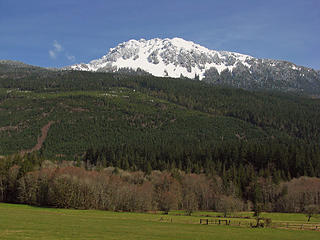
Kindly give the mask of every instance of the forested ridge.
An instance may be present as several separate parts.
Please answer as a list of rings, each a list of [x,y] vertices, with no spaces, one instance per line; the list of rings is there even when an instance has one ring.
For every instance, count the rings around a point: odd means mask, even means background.
[[[0,155],[4,156],[26,151],[34,148],[44,126],[51,122],[46,138],[37,154],[42,159],[47,158],[60,162],[68,160],[90,171],[110,167],[127,171],[143,171],[148,177],[156,170],[166,172],[176,180],[175,172],[179,170],[186,176],[194,174],[210,179],[221,179],[221,185],[227,194],[222,195],[245,201],[257,202],[251,192],[258,183],[265,182],[274,187],[301,176],[320,177],[320,152],[319,148],[320,100],[307,97],[277,92],[249,91],[210,85],[195,80],[163,78],[159,78],[148,75],[137,75],[133,73],[96,73],[72,71],[54,71],[22,66],[9,68],[4,64],[0,65]],[[29,172],[37,171],[32,164],[30,168],[16,178],[19,179]],[[274,201],[265,200],[264,207],[275,208]],[[19,162],[18,169],[24,169]]]

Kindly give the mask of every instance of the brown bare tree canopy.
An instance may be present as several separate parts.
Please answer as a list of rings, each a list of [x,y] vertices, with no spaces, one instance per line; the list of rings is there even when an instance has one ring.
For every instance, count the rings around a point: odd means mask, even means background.
[[[254,210],[259,205],[259,211],[305,212],[309,219],[319,213],[320,199],[320,178],[301,177],[287,182],[274,183],[271,178],[258,177],[247,185],[242,194],[245,198],[241,197],[235,182],[227,181],[216,175],[186,173],[177,169],[170,171],[153,171],[149,174],[139,171],[126,171],[111,167],[102,169],[90,170],[74,166],[75,162],[64,162],[59,164],[48,161],[42,161],[35,157],[19,161],[19,157],[2,159],[0,163],[0,201],[5,202],[24,203],[37,206],[51,206],[61,208],[90,209],[99,209],[117,211],[142,211],[159,210],[165,213],[177,209],[183,209],[189,215],[198,210],[214,210],[224,212],[224,217],[240,210]]]

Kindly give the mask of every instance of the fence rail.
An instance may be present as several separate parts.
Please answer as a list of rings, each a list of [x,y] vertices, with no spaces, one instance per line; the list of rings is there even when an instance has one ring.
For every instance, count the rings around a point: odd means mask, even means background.
[[[320,226],[319,224],[305,223],[300,223],[280,222],[273,222],[275,223],[271,223],[268,227],[277,228],[293,229],[300,230],[311,230],[320,231]],[[247,227],[255,227],[257,222],[253,221],[238,221],[234,220],[210,219],[200,219],[200,224],[204,225],[208,225],[212,224],[219,225],[240,226]]]
[[[320,226],[319,224],[305,223],[294,223],[283,222],[279,223],[272,223],[271,227],[278,228],[296,229],[307,230],[313,230],[320,231]]]

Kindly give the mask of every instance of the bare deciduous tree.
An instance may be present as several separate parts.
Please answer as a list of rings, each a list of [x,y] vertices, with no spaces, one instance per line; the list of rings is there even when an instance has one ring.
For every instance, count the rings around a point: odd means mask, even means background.
[[[316,205],[307,205],[305,208],[304,213],[305,211],[307,218],[308,216],[308,222],[310,221],[311,217],[312,217],[319,213],[319,207]]]

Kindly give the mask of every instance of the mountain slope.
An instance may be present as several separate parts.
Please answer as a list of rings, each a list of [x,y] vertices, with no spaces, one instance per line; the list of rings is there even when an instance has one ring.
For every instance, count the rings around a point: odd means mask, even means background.
[[[41,129],[51,121],[55,122],[50,128],[41,150],[51,154],[63,154],[69,156],[80,154],[91,145],[98,146],[105,143],[106,138],[110,144],[130,144],[135,143],[144,146],[145,142],[153,144],[171,143],[176,142],[183,145],[186,141],[193,144],[205,144],[243,140],[262,142],[273,139],[282,141],[301,140],[315,143],[319,141],[320,102],[316,99],[298,97],[294,95],[244,91],[239,89],[231,89],[208,85],[202,82],[185,79],[163,78],[151,76],[133,76],[115,73],[97,73],[78,71],[45,71],[33,72],[23,70],[16,72],[14,77],[0,73],[0,142],[1,155],[34,148],[41,133]]]
[[[120,44],[114,48],[111,48],[109,52],[101,58],[94,60],[87,64],[79,64],[66,67],[65,69],[88,71],[113,72],[123,69],[143,70],[155,76],[164,77],[172,77],[176,78],[183,77],[202,80],[210,83],[227,85],[249,89],[277,89],[287,91],[292,91],[305,92],[311,94],[320,94],[320,77],[319,72],[309,68],[298,66],[290,62],[265,59],[258,59],[247,55],[231,52],[210,50],[202,46],[180,38],[166,39],[156,39],[147,40],[131,40]]]
[[[93,164],[145,170],[148,165],[153,169],[168,169],[168,166],[178,166],[184,170],[199,172],[203,169],[214,169],[223,175],[241,165],[243,170],[250,166],[258,171],[262,169],[286,177],[306,175],[315,176],[319,171],[320,104],[319,100],[288,94],[270,92],[252,91],[214,86],[202,82],[187,79],[161,78],[150,75],[144,76],[135,76],[116,73],[98,73],[79,71],[30,71],[26,69],[17,69],[14,75],[0,73],[0,156],[20,152],[28,152],[39,149],[40,154],[46,157],[69,160],[82,159]]]

